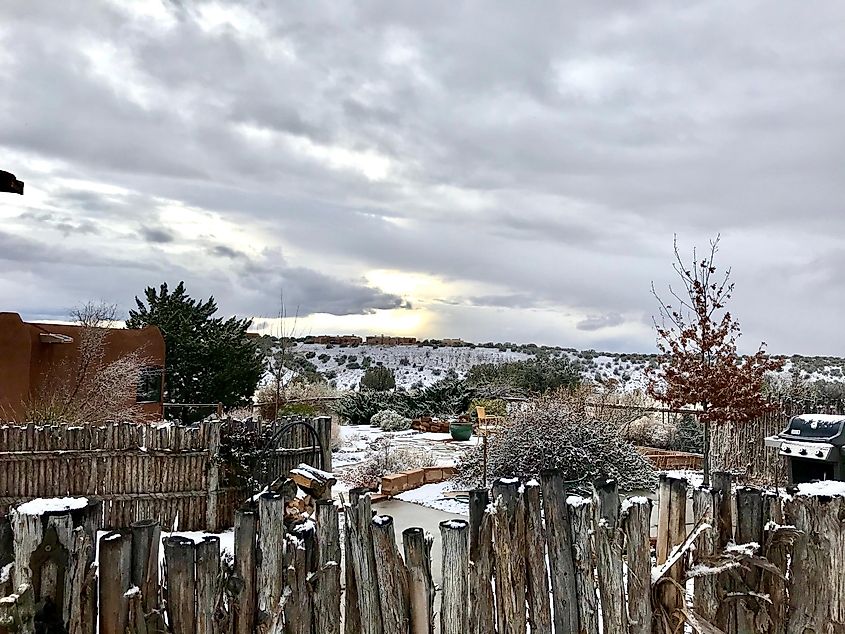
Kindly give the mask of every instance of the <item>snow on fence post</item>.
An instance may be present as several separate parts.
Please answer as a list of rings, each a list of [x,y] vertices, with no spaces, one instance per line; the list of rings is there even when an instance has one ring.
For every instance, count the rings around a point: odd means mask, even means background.
[[[256,538],[258,513],[252,509],[240,509],[235,511],[234,545],[234,563],[235,573],[240,582],[238,586],[234,600],[233,627],[234,634],[253,634],[255,629],[257,605],[256,586]]]
[[[355,585],[357,590],[360,615],[360,634],[383,634],[380,601],[376,580],[375,560],[373,546],[371,500],[367,489],[351,489],[350,494],[351,505],[346,509],[346,528],[350,534],[350,550],[346,553],[352,563],[355,575]]]
[[[434,618],[433,611],[435,591],[431,569],[431,560],[430,553],[433,539],[420,528],[412,527],[403,531],[403,542],[406,564],[408,571],[410,622],[410,634],[434,634]]]
[[[219,589],[220,567],[220,539],[216,536],[205,536],[203,540],[196,544],[196,581],[197,621],[196,634],[216,634],[217,629],[215,625],[216,603]]]
[[[686,479],[671,477],[661,473],[658,488],[658,525],[656,551],[658,565],[664,563],[675,548],[681,544],[686,537],[686,495],[688,484]],[[677,585],[682,583],[684,571],[682,562],[678,561],[672,567],[657,589],[658,602],[668,623],[669,631],[674,632],[683,621],[682,609],[684,605],[684,595]]]
[[[492,516],[487,511],[489,496],[487,489],[481,488],[471,490],[469,499],[470,529],[470,549],[469,590],[470,598],[469,631],[473,634],[487,634],[495,631],[495,603],[493,589],[493,559]],[[415,630],[412,634],[418,634]]]
[[[259,520],[258,525],[258,551],[257,586],[258,622],[264,624],[272,633],[281,623],[283,618],[281,604],[286,574],[285,550],[286,536],[284,518],[286,499],[284,494],[267,491],[260,495],[258,501]]]
[[[207,483],[208,491],[206,509],[206,531],[216,531],[219,526],[218,508],[220,474],[219,459],[221,439],[221,420],[207,422],[208,440],[208,457],[207,461],[208,475]]]
[[[377,515],[372,519],[373,542],[375,557],[377,581],[379,590],[384,634],[407,634],[409,630],[408,572],[396,545],[393,518],[388,515]]]
[[[645,497],[636,497],[623,502],[622,522],[626,545],[627,567],[628,620],[629,634],[650,634],[652,630],[651,580],[650,532],[651,501]]]
[[[131,583],[139,588],[141,607],[149,632],[164,631],[164,622],[158,610],[159,566],[159,553],[161,538],[161,530],[160,523],[156,520],[142,520],[131,524],[130,528],[132,536],[131,563]]]
[[[316,504],[317,544],[318,552],[317,561],[318,569],[312,581],[314,601],[315,632],[326,634],[341,634],[341,613],[340,609],[341,589],[340,579],[341,551],[339,528],[339,511],[333,500],[319,500]]]
[[[518,478],[499,478],[492,484],[492,495],[494,503],[493,528],[498,628],[500,632],[510,634],[524,634],[526,630],[526,570],[525,547],[525,514],[523,498],[520,492],[520,484]]]
[[[169,536],[163,539],[165,560],[166,588],[166,601],[168,620],[172,634],[194,634],[197,625],[196,610],[196,581],[195,562],[196,548],[192,539],[181,536]]]
[[[113,531],[104,535],[99,541],[99,634],[125,634],[127,628],[129,600],[127,593],[131,587],[131,560],[132,540],[130,534]]]
[[[0,634],[35,634],[35,626],[34,619],[35,613],[34,594],[32,586],[28,584],[22,584],[15,593],[0,599]]]
[[[465,634],[468,629],[468,603],[470,598],[468,592],[469,544],[469,523],[464,520],[455,519],[442,521],[440,525],[442,546],[442,586],[440,634]]]
[[[599,593],[602,610],[603,633],[613,634],[626,632],[626,606],[623,576],[621,534],[619,528],[620,505],[616,481],[612,479],[602,479],[594,483],[594,496],[595,540]]]
[[[548,573],[546,563],[546,541],[543,529],[539,481],[531,480],[524,486],[526,575],[530,630],[532,634],[551,634],[552,630],[551,609],[550,611]]]
[[[571,547],[574,569],[574,583],[576,587],[577,605],[577,617],[580,623],[579,632],[583,634],[599,634],[599,617],[594,570],[592,542],[593,528],[593,505],[591,499],[578,496],[570,496],[565,499],[571,532]],[[549,544],[551,550],[552,543],[550,535]]]
[[[540,476],[549,550],[549,561],[553,608],[554,631],[558,633],[563,632],[579,632],[578,600],[570,528],[570,521],[566,502],[567,490],[565,478],[559,469],[541,471]]]

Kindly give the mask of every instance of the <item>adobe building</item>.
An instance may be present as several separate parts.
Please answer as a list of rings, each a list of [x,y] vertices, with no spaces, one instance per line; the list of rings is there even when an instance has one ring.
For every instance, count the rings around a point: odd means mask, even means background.
[[[320,344],[343,345],[352,346],[361,344],[363,341],[361,337],[354,335],[321,335],[317,336],[310,336],[306,337],[304,343],[309,344]]]
[[[380,335],[376,336],[367,336],[366,341],[366,345],[382,345],[386,346],[407,345],[412,345],[417,343],[417,339],[414,337],[402,337]]]
[[[73,379],[69,374],[79,366],[74,361],[79,354],[80,335],[83,328],[77,325],[44,324],[24,322],[17,313],[0,312],[0,419],[20,422],[24,404],[45,380],[59,382]],[[135,398],[145,419],[161,419],[163,412],[163,371],[165,359],[165,342],[158,328],[151,326],[140,329],[125,329],[109,328],[106,336],[103,363],[108,364],[132,352],[138,351],[149,360],[149,366],[143,370],[138,382]]]

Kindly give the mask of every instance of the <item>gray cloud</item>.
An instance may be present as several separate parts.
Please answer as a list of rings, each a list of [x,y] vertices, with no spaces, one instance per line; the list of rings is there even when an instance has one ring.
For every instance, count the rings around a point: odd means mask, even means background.
[[[0,96],[0,151],[28,187],[23,200],[0,200],[0,256],[16,279],[0,280],[0,302],[18,304],[24,287],[45,289],[30,305],[47,311],[49,296],[97,296],[126,304],[128,295],[177,273],[201,293],[214,294],[228,311],[271,316],[279,286],[307,311],[358,314],[408,305],[411,298],[380,290],[364,279],[373,268],[426,275],[467,290],[465,295],[427,304],[435,313],[432,336],[525,339],[573,345],[652,349],[653,337],[643,325],[655,308],[648,286],[669,281],[673,232],[691,247],[720,231],[738,284],[734,311],[745,326],[748,345],[765,338],[776,351],[841,353],[837,326],[825,317],[845,311],[845,283],[837,268],[844,222],[845,185],[837,172],[845,157],[840,109],[845,48],[838,31],[845,6],[825,1],[811,10],[759,2],[739,6],[722,0],[703,8],[658,0],[629,3],[533,3],[530,7],[436,2],[421,6],[375,0],[354,5],[227,3],[216,13],[205,2],[166,3],[159,17],[135,14],[131,4],[92,1],[85,11],[39,0],[0,8],[0,80],[16,88]],[[76,279],[78,266],[103,271]],[[815,323],[799,332],[785,323]]]

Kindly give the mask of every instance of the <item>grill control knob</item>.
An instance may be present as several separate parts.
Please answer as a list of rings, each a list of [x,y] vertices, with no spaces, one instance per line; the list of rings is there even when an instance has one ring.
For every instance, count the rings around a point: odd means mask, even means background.
[[[791,453],[792,451],[790,447],[784,447],[783,450],[784,453]]]
[[[817,451],[816,454],[816,456],[820,458],[823,457],[823,452],[821,451]]]
[[[802,449],[799,450],[799,454],[802,455],[807,455],[807,450],[802,448]]]

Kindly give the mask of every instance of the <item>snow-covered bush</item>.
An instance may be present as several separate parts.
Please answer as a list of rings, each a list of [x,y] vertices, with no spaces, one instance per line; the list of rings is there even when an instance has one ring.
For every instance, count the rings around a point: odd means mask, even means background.
[[[371,426],[377,426],[384,431],[401,431],[410,429],[411,424],[411,420],[405,417],[393,410],[388,409],[377,413],[371,419]]]
[[[372,446],[374,450],[366,460],[352,468],[344,475],[344,479],[356,486],[374,488],[379,486],[381,477],[391,474],[435,465],[436,461],[432,452],[422,447],[407,446],[395,447],[389,439],[381,438],[374,442]]]
[[[632,444],[622,439],[615,426],[587,417],[575,400],[553,396],[530,401],[510,414],[508,424],[488,439],[488,478],[517,476],[523,478],[536,477],[542,469],[560,468],[567,480],[582,480],[586,489],[592,480],[602,477],[616,479],[622,490],[650,488],[656,484],[654,469]],[[476,485],[482,480],[483,448],[479,445],[470,450],[458,464],[458,479],[468,485]]]

